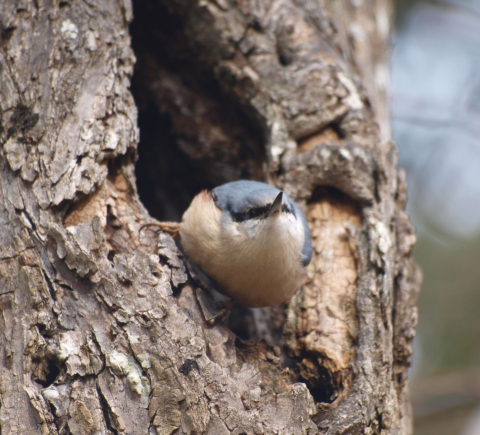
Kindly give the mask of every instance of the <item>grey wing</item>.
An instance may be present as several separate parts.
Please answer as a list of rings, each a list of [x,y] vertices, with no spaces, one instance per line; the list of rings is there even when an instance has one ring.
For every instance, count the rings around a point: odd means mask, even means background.
[[[304,215],[300,209],[295,202],[291,201],[295,209],[295,213],[301,220],[303,225],[304,231],[305,240],[303,248],[300,257],[303,266],[305,267],[311,262],[313,247],[312,249],[311,237],[309,228],[308,224]]]

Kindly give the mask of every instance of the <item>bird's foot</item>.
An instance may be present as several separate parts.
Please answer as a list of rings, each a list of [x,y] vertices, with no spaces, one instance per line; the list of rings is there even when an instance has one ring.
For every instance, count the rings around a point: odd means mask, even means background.
[[[143,231],[146,227],[156,227],[161,229],[161,230],[170,234],[172,234],[173,238],[175,239],[179,236],[180,226],[181,228],[181,223],[175,222],[152,222],[146,224],[141,227],[139,232]]]

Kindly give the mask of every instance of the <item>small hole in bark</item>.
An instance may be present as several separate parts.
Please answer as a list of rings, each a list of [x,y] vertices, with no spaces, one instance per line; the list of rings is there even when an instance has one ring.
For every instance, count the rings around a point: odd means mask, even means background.
[[[60,373],[60,370],[56,363],[52,360],[47,361],[43,362],[43,371],[40,372],[38,378],[37,376],[36,382],[46,388],[53,384],[55,380]]]
[[[282,26],[276,34],[277,40],[276,45],[278,58],[281,65],[287,66],[292,63],[295,59],[295,50],[292,45],[291,36],[294,32],[294,27],[290,25],[291,26]]]
[[[334,122],[330,124],[329,127],[330,128],[338,135],[339,139],[341,139],[342,140],[346,138],[346,134],[344,130],[345,129],[342,129],[339,122]]]
[[[48,331],[46,327],[46,325],[41,324],[37,324],[37,327],[39,332],[42,336],[42,337],[46,338],[50,338],[52,334],[52,331]]]
[[[300,380],[305,382],[316,403],[332,403],[338,396],[339,385],[333,374],[327,369],[318,363],[308,359],[305,359],[297,365],[300,370]]]
[[[61,1],[59,4],[59,8],[61,8],[66,7],[69,3],[66,1]]]
[[[178,298],[180,296],[183,286],[175,286],[172,280],[170,281],[171,285],[172,294],[174,298]]]
[[[179,369],[179,372],[184,375],[188,375],[191,371],[191,370],[195,368],[199,373],[200,371],[198,364],[195,360],[190,359],[186,359],[185,361]]]
[[[13,33],[16,29],[16,27],[15,27],[11,26],[13,27],[8,27],[2,30],[0,34],[0,41],[1,43],[6,42],[12,37]]]
[[[293,53],[292,53],[285,50],[281,52],[279,50],[278,56],[280,64],[284,66],[287,66],[293,62],[294,58]]]
[[[116,254],[115,251],[111,250],[110,249],[107,255],[108,260],[111,262],[113,262],[114,258]]]

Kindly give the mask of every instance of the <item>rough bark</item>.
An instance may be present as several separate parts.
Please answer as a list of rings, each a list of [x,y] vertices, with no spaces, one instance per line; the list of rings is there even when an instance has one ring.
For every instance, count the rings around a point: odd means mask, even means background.
[[[191,198],[201,188],[240,178],[264,179],[282,188],[303,207],[311,226],[315,257],[309,267],[310,281],[286,306],[254,311],[235,306],[228,318],[189,268],[170,235],[138,230],[152,219],[139,200],[134,171],[138,143],[137,110],[129,90],[134,62],[128,29],[133,14],[129,0],[106,1],[5,0],[0,3],[0,105],[1,109],[0,212],[2,225],[0,243],[0,434],[35,434],[407,434],[412,431],[406,380],[416,319],[415,301],[420,279],[410,254],[416,237],[404,211],[405,179],[396,169],[396,150],[390,139],[386,82],[390,3],[386,0],[346,1],[301,0],[247,1],[137,0],[132,31],[138,61],[133,88],[141,115],[142,141],[138,175],[140,188],[155,217],[179,217]]]

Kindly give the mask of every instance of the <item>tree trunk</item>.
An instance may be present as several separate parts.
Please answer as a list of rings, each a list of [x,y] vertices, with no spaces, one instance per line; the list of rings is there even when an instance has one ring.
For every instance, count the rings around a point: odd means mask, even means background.
[[[0,213],[2,224],[0,271],[0,434],[12,434],[398,434],[411,434],[411,419],[406,381],[416,320],[415,300],[421,279],[410,255],[416,237],[405,213],[405,177],[396,170],[396,149],[390,140],[388,100],[388,52],[390,5],[389,0],[337,1],[310,0],[246,1],[137,0],[132,31],[138,63],[132,88],[140,111],[141,140],[137,187],[153,216],[178,219],[194,194],[202,188],[241,178],[266,180],[284,190],[302,206],[311,227],[314,257],[308,269],[310,281],[284,306],[252,311],[236,305],[228,317],[189,267],[170,235],[139,228],[152,220],[139,199],[134,171],[138,143],[137,110],[129,88],[134,62],[128,27],[133,15],[130,0],[62,1],[3,0],[0,5],[0,102],[1,106]]]

